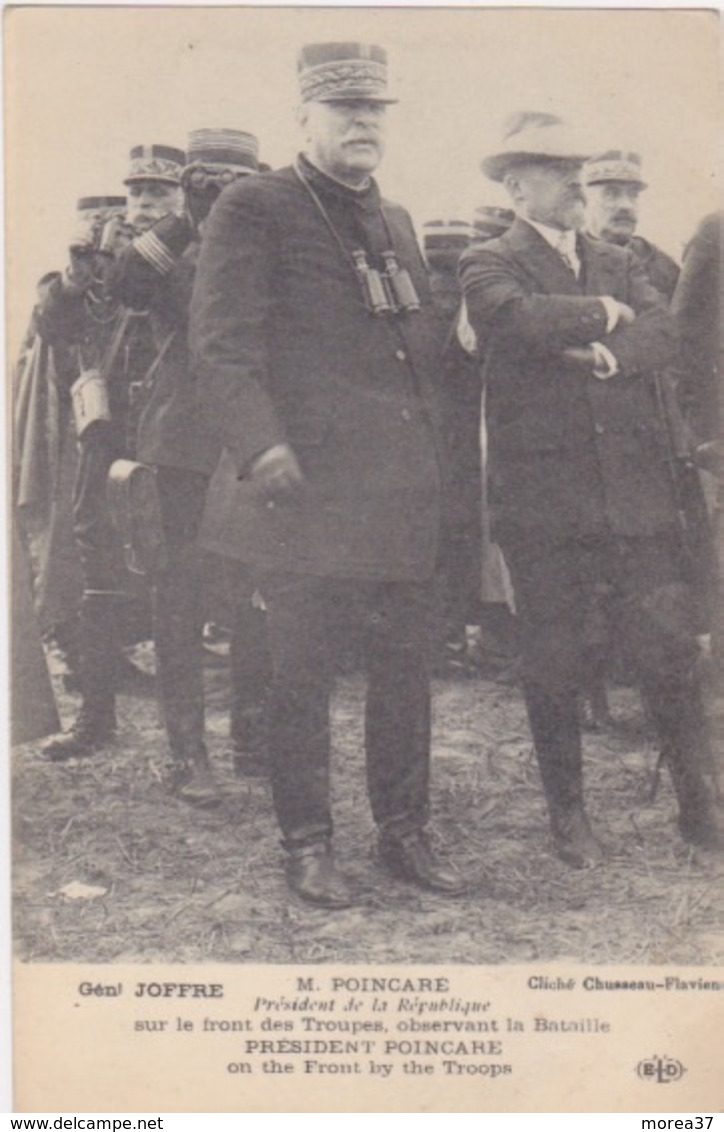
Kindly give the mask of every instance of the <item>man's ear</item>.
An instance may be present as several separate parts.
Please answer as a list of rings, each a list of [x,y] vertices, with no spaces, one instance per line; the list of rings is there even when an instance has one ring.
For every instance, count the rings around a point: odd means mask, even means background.
[[[299,127],[304,130],[306,128],[309,118],[309,108],[307,104],[302,103],[297,106],[295,114],[296,121]]]
[[[509,171],[503,178],[502,184],[516,204],[523,198],[523,191],[520,174],[515,171]]]

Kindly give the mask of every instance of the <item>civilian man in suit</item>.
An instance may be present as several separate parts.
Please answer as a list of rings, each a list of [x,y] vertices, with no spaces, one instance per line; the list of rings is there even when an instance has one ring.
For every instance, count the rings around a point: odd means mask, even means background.
[[[701,767],[704,740],[692,597],[677,535],[675,506],[661,451],[649,373],[671,362],[676,338],[664,304],[630,251],[585,237],[581,169],[587,151],[560,120],[549,114],[523,115],[512,122],[501,151],[482,162],[487,176],[504,184],[515,205],[517,219],[504,236],[463,254],[461,268],[470,325],[487,348],[490,495],[496,532],[512,577],[523,633],[523,682],[525,699],[558,854],[575,868],[599,864],[603,852],[590,827],[584,807],[580,726],[576,707],[583,664],[583,628],[594,589],[605,586],[623,646],[631,656],[651,708],[679,803],[679,829],[689,843],[721,847],[721,816],[710,797]]]
[[[269,751],[274,801],[287,852],[287,877],[292,890],[310,902],[331,907],[347,906],[352,896],[331,855],[329,703],[341,621],[354,615],[367,629],[366,753],[369,793],[383,862],[392,872],[425,887],[453,895],[462,889],[458,874],[437,860],[427,838],[430,738],[428,620],[440,520],[439,429],[433,387],[434,329],[425,267],[406,211],[382,199],[372,175],[383,154],[387,85],[386,53],[379,47],[353,43],[324,43],[303,48],[298,63],[304,148],[292,166],[236,184],[222,194],[209,219],[199,259],[190,328],[201,386],[242,483],[229,486],[225,550],[253,566],[266,607],[274,673],[270,704]]]

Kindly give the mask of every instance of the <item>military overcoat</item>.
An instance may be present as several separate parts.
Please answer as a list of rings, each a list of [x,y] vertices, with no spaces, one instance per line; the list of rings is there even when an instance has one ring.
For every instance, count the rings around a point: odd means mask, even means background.
[[[191,366],[188,345],[188,316],[199,244],[187,219],[170,213],[126,247],[117,257],[108,284],[110,292],[130,309],[148,312],[154,341],[153,361],[141,378],[139,388],[137,452],[138,459],[151,465],[196,471],[210,476],[219,461],[221,446],[210,433],[198,400],[198,386]]]
[[[438,413],[434,386],[436,343],[426,271],[407,212],[381,199],[375,185],[357,194],[307,166],[303,168],[304,183],[294,167],[248,179],[225,189],[211,213],[200,253],[192,305],[191,338],[203,400],[231,457],[212,482],[205,528],[205,545],[262,569],[295,571],[312,575],[387,580],[427,579],[432,573],[437,553],[441,484]],[[382,267],[381,252],[392,249],[409,272],[420,299],[421,310],[385,318],[367,312],[351,254],[366,249],[370,265]],[[293,446],[306,481],[297,498],[270,504],[247,478],[255,456],[284,441]]]

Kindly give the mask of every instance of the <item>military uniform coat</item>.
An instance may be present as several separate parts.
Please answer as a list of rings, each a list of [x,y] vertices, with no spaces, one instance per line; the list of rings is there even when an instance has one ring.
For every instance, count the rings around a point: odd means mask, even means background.
[[[651,537],[675,523],[674,504],[663,455],[660,428],[650,374],[673,360],[676,336],[661,295],[650,285],[635,257],[624,249],[580,235],[577,242],[582,271],[578,279],[558,254],[532,226],[519,218],[505,235],[463,255],[461,265],[469,322],[488,348],[486,365],[490,500],[496,529],[548,541],[603,535]],[[563,348],[588,345],[597,340],[608,347],[618,362],[619,374],[603,381],[562,360]],[[608,335],[606,309],[596,296],[610,296],[631,305],[638,317],[632,326],[619,325]]]
[[[644,238],[638,235],[634,235],[626,246],[635,256],[639,262],[652,286],[664,296],[667,302],[671,302],[676,287],[680,272],[678,264],[666,253]]]
[[[248,179],[225,189],[211,213],[200,254],[192,306],[191,337],[205,403],[213,410],[217,431],[233,458],[211,483],[205,545],[266,570],[289,570],[312,575],[384,580],[426,579],[432,574],[437,552],[440,501],[439,426],[434,388],[435,339],[427,274],[407,213],[380,198],[376,185],[356,194],[305,164],[302,168],[335,228],[335,236],[293,167]],[[391,247],[411,274],[423,308],[419,312],[384,318],[368,313],[349,254],[358,247],[366,249],[371,264],[381,264],[380,253]],[[293,446],[307,482],[297,497],[269,505],[245,476],[256,456],[283,441]]]
[[[199,245],[187,219],[170,213],[125,248],[117,258],[109,283],[110,292],[130,309],[148,312],[153,334],[155,355],[142,381],[138,411],[137,455],[139,460],[152,465],[196,471],[210,476],[218,462],[221,448],[210,434],[198,401],[198,389],[190,363],[188,344],[188,316]]]

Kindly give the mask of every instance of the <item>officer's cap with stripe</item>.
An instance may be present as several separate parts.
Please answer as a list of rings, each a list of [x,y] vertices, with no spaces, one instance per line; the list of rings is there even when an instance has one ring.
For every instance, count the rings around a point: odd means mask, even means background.
[[[203,128],[190,131],[187,152],[188,165],[199,163],[207,167],[233,170],[240,174],[259,172],[258,154],[259,144],[257,137],[251,133],[235,129],[219,128]]]
[[[592,185],[613,182],[621,182],[635,185],[642,189],[646,188],[647,184],[641,177],[642,161],[640,153],[618,150],[611,150],[591,158],[584,167],[584,180],[586,185]]]
[[[142,181],[156,181],[178,186],[187,157],[184,152],[174,147],[157,144],[151,145],[140,145],[133,147],[130,153],[130,170],[123,183],[127,185]]]

